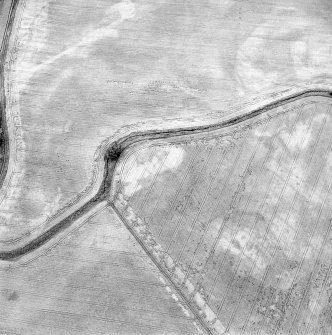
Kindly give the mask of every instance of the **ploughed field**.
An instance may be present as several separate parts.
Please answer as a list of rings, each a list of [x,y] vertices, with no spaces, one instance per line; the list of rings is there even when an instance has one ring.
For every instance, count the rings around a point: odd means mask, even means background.
[[[121,223],[110,207],[101,202],[84,220],[77,222],[76,227],[63,237],[53,246],[18,263],[4,263],[0,279],[0,299],[1,303],[0,334],[43,335],[47,334],[58,335],[106,335],[153,335],[157,334],[178,335],[200,335],[197,321],[180,297],[175,297],[174,292],[134,239]]]
[[[308,97],[271,110],[239,124],[214,131],[160,140],[152,140],[136,144],[126,149],[120,159],[115,174],[115,205],[123,219],[175,283],[204,319],[217,333],[244,334],[332,334],[332,277],[331,273],[332,245],[331,223],[332,143],[332,103],[326,97]]]

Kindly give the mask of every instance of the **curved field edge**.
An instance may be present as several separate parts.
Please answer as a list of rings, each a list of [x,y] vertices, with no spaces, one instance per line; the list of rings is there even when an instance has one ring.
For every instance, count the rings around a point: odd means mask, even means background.
[[[36,250],[57,235],[71,226],[73,222],[89,211],[96,205],[102,201],[107,200],[113,191],[113,174],[119,159],[123,151],[130,146],[139,142],[156,139],[160,139],[179,136],[190,135],[203,132],[208,132],[236,125],[244,121],[249,120],[268,111],[291,102],[297,100],[312,96],[321,96],[332,99],[332,92],[328,90],[307,90],[300,93],[291,95],[287,97],[277,100],[262,107],[240,115],[226,118],[222,121],[210,125],[193,127],[163,130],[133,132],[115,141],[109,145],[104,155],[104,163],[103,180],[96,194],[91,199],[87,201],[79,208],[54,225],[49,229],[30,241],[24,245],[13,249],[0,251],[0,260],[14,260],[23,256]]]

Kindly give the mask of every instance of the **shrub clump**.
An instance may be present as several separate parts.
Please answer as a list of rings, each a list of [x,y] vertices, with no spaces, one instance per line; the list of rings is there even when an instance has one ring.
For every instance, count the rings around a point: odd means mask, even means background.
[[[122,147],[121,146],[119,143],[115,142],[110,149],[109,148],[106,154],[106,159],[113,161],[118,159],[120,156],[122,151]]]

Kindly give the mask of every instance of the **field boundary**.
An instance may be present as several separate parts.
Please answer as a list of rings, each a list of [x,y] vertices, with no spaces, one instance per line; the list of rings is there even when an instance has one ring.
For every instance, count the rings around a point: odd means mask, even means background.
[[[0,92],[0,107],[1,111],[0,116],[1,131],[0,138],[0,152],[3,157],[0,164],[0,189],[4,182],[5,178],[7,174],[9,159],[9,139],[7,123],[6,118],[6,105],[5,84],[5,80],[4,76],[5,70],[5,61],[10,37],[17,7],[20,0],[12,0],[10,7],[5,29],[4,28],[3,38],[1,42],[0,61],[0,83],[1,87]]]
[[[328,90],[306,90],[297,94],[293,94],[282,99],[279,99],[262,107],[243,114],[231,117],[227,117],[222,121],[210,125],[184,128],[162,130],[154,130],[137,132],[133,132],[119,139],[112,142],[109,146],[104,155],[104,167],[103,180],[96,195],[86,202],[83,205],[50,228],[22,246],[7,250],[0,251],[0,260],[14,260],[23,256],[39,248],[58,234],[70,227],[73,222],[83,215],[100,202],[106,200],[113,192],[113,176],[119,159],[125,149],[134,144],[148,140],[161,139],[171,137],[176,137],[195,134],[204,132],[206,133],[233,126],[254,118],[273,109],[287,104],[291,102],[309,97],[322,96],[332,100],[332,91]]]

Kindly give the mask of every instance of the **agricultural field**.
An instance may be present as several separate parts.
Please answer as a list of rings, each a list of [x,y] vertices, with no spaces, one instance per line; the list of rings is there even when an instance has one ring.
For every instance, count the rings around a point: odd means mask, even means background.
[[[132,236],[123,226],[121,222],[110,207],[104,204],[92,213],[88,218],[54,245],[17,264],[1,264],[0,289],[1,310],[0,321],[0,334],[42,335],[47,334],[116,334],[131,335],[168,334],[176,335],[201,333],[192,314],[180,298],[174,292]]]
[[[332,92],[332,6],[330,0],[245,0],[1,0],[0,5],[0,109],[0,334],[31,335],[55,334],[112,335],[238,335],[267,334],[330,335],[332,318],[330,265],[331,253],[330,214],[330,158],[331,108],[327,97],[308,96],[308,92]],[[230,127],[200,133],[196,127],[211,127],[228,119],[241,116],[300,94],[306,96]],[[148,139],[119,149],[111,163],[108,155],[113,145],[134,134],[146,135],[168,133],[164,140]],[[190,135],[173,137],[175,130],[185,128],[193,130]]]
[[[27,243],[94,196],[101,182],[104,169],[103,156],[105,147],[115,139],[136,130],[164,129],[213,123],[235,110],[239,110],[256,99],[264,103],[273,96],[307,88],[311,84],[331,84],[332,65],[330,56],[332,28],[329,13],[332,4],[327,0],[303,4],[303,0],[261,1],[208,1],[203,5],[199,0],[123,0],[15,0],[17,7],[4,61],[4,85],[9,143],[9,160],[7,173],[0,192],[0,249],[9,250]]]
[[[114,203],[121,217],[147,248],[150,255],[158,261],[206,322],[212,324],[211,329],[221,334],[225,331],[232,335],[261,334],[332,334],[332,275],[331,271],[332,247],[331,218],[332,184],[332,99],[328,97],[307,97],[273,109],[238,124],[212,131],[140,142],[126,148],[117,165],[114,182]]]

